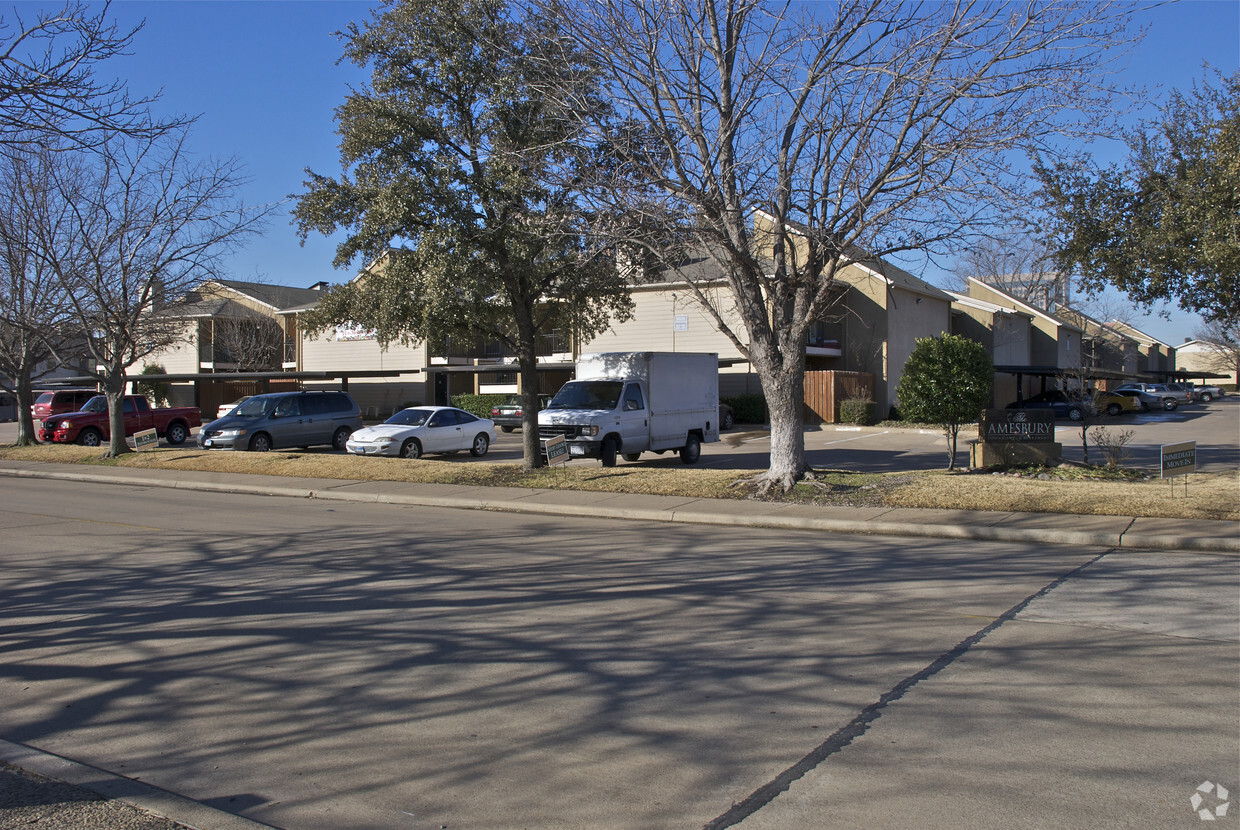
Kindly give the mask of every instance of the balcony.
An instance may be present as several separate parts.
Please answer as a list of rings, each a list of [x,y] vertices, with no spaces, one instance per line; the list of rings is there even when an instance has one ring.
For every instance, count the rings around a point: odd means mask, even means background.
[[[449,338],[444,338],[441,346],[428,345],[430,365],[458,365],[515,364],[517,360],[516,352],[500,341],[484,341],[480,339]],[[572,361],[570,340],[558,332],[540,336],[536,351],[538,361]]]

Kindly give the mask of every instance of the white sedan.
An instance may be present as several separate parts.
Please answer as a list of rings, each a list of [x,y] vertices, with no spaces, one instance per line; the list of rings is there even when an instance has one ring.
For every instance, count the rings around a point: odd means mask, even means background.
[[[453,407],[424,406],[407,408],[396,413],[381,424],[360,429],[351,434],[346,444],[348,452],[361,455],[377,455],[396,456],[416,459],[427,453],[455,452],[468,449],[473,456],[482,457],[488,450],[494,422]]]

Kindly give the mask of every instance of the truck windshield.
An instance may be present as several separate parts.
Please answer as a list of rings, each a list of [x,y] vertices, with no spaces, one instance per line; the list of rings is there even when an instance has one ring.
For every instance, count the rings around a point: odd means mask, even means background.
[[[87,412],[98,413],[107,412],[107,400],[105,396],[101,395],[90,398],[80,411]]]
[[[546,409],[591,409],[612,410],[616,408],[623,386],[623,381],[573,381],[564,385],[547,406]]]

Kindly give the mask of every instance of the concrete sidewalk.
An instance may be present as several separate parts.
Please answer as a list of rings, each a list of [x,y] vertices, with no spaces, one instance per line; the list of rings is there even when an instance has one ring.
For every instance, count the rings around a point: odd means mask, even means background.
[[[1240,524],[1224,521],[1186,520],[1142,517],[873,507],[844,507],[579,491],[287,477],[176,470],[150,470],[36,462],[0,461],[0,475],[248,494],[571,516],[921,537],[1122,548],[1240,553]]]

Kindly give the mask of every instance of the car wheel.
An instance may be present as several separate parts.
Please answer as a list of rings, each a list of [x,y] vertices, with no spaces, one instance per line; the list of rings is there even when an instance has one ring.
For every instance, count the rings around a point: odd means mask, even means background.
[[[403,443],[400,450],[400,455],[402,458],[417,459],[422,456],[422,448],[420,444],[416,439],[410,438]]]
[[[186,427],[183,423],[177,422],[170,425],[167,429],[165,437],[168,444],[173,445],[178,445],[184,442],[188,436],[188,431]]]
[[[344,451],[348,440],[352,431],[349,427],[340,427],[334,434],[332,440],[332,448],[338,451]]]
[[[731,412],[725,411],[722,416],[720,426],[721,431],[731,429],[734,425],[734,417]]]
[[[489,436],[485,433],[479,433],[474,439],[470,451],[471,455],[475,457],[482,457],[487,453],[489,446]]]
[[[254,452],[267,452],[271,450],[272,446],[270,437],[264,433],[257,433],[251,439],[249,443],[249,451]]]
[[[616,440],[612,436],[604,439],[600,448],[600,460],[603,467],[615,467],[618,451]]]
[[[1147,402],[1142,399],[1139,403],[1139,411],[1144,413],[1149,411],[1149,406]]]
[[[1113,417],[1120,415],[1122,411],[1122,407],[1116,403],[1112,403],[1107,406],[1107,414]]]
[[[624,460],[628,462],[635,462],[639,460],[641,455],[640,453],[624,453],[623,456]]]
[[[102,441],[102,436],[99,430],[92,428],[88,428],[80,432],[76,442],[80,445],[95,447],[101,446]]]
[[[1203,393],[1201,396],[1201,401],[1208,402],[1212,401],[1213,397],[1212,393]]]
[[[1080,408],[1076,407],[1070,407],[1067,411],[1068,418],[1072,421],[1079,421],[1083,420],[1084,414]]]
[[[701,447],[700,439],[695,435],[690,435],[685,445],[680,451],[680,458],[684,464],[696,464],[700,457]]]
[[[509,426],[501,426],[501,431],[505,433],[512,433],[516,427]]]
[[[1178,404],[1176,400],[1172,399],[1166,399],[1163,403],[1164,410],[1169,411],[1173,411],[1178,408]]]

